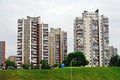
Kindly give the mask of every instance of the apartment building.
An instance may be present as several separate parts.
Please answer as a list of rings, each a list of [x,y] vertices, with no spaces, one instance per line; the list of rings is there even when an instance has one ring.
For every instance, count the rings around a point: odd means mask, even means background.
[[[46,24],[42,23],[41,25],[40,23],[40,36],[41,34],[40,39],[40,44],[41,42],[40,46],[39,50],[40,48],[40,54],[41,52],[40,56],[40,60],[44,60],[43,59],[47,60],[48,64],[49,62],[49,50],[48,37],[49,37],[48,32],[49,34],[48,29],[48,24]]]
[[[48,38],[47,40],[46,35],[48,35],[48,25],[46,24],[40,23],[40,19],[39,15],[38,17],[33,17],[27,16],[27,19],[18,19],[18,27],[17,42],[17,67],[20,68],[21,68],[21,65],[24,64],[31,65],[39,67],[40,60],[44,59],[48,60],[48,50],[44,48],[43,44],[44,45],[46,45],[45,47],[47,48],[48,47],[47,42],[48,44]],[[44,56],[45,54],[45,58]]]
[[[110,56],[109,55],[109,22],[107,17],[103,15],[101,15],[99,14],[99,10],[94,11],[96,12],[91,12],[85,11],[82,13],[82,17],[76,17],[76,19],[74,21],[74,51],[78,51],[76,50],[82,51],[85,55],[87,59],[88,61],[89,59],[89,65],[87,66],[107,66],[109,63]]]
[[[117,55],[118,50],[116,50],[118,49],[113,46],[110,46],[109,49],[110,53],[109,51],[110,57]]]
[[[62,62],[65,58],[67,55],[67,32],[62,31],[61,28],[55,29],[51,28],[49,35],[49,50],[50,56],[49,54],[50,60],[49,62],[52,67],[54,64],[58,64],[62,63]]]
[[[5,61],[6,49],[6,42],[4,41],[0,41],[0,67],[3,66],[5,66]]]

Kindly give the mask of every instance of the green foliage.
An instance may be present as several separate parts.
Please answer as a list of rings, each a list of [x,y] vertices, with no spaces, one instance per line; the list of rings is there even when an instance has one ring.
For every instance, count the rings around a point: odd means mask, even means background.
[[[31,66],[30,64],[31,69],[39,69],[39,66],[34,66],[31,62]]]
[[[120,66],[120,56],[118,55],[111,57],[110,64],[110,66]]]
[[[15,66],[15,62],[14,61],[6,60],[6,66]]]
[[[29,69],[30,66],[26,64],[22,64],[22,68],[25,69]]]
[[[117,61],[116,66],[119,66],[120,68],[120,56],[119,59]]]
[[[41,67],[41,69],[50,69],[50,66],[46,60],[42,60],[40,61]]]
[[[89,62],[90,61],[86,60],[86,58],[82,52],[77,51],[75,52],[69,53],[67,57],[63,62],[65,65],[66,66],[70,66],[72,63],[72,66],[84,66],[88,64]]]
[[[54,67],[58,67],[60,65],[58,64],[54,64]]]
[[[28,65],[30,64],[22,64],[22,68],[25,69],[39,69],[39,67],[38,66],[34,66],[33,64]]]

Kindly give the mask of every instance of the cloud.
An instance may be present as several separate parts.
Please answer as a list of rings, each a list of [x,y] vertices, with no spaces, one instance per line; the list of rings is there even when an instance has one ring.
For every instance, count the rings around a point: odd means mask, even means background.
[[[85,10],[92,12],[98,9],[100,10],[100,14],[102,14],[108,17],[109,18],[110,40],[110,45],[114,45],[115,47],[120,48],[119,43],[120,38],[118,37],[116,37],[120,35],[119,29],[120,31],[120,26],[119,28],[120,22],[119,24],[120,18],[120,8],[119,6],[120,2],[119,0],[113,1],[115,0],[92,0],[94,1],[88,0],[0,0],[0,36],[0,40],[6,40],[7,42],[7,56],[11,55],[15,55],[17,54],[16,50],[17,30],[17,20],[20,18],[26,18],[26,16],[41,16],[41,18],[42,22],[47,23],[49,24],[49,28],[54,27],[54,28],[58,28],[61,27],[62,29],[63,30],[68,32],[68,52],[74,51],[73,50],[73,30],[73,26],[75,17],[80,16],[82,16],[82,12]]]

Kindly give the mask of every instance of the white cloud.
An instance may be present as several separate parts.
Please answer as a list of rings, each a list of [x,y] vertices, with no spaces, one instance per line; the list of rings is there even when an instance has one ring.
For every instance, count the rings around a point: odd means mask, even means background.
[[[119,8],[120,1],[118,0],[80,0],[0,0],[0,40],[6,40],[7,42],[7,56],[12,55],[16,55],[16,49],[17,26],[17,20],[20,18],[24,18],[27,16],[41,16],[42,20],[42,22],[47,23],[48,23],[50,28],[53,27],[57,28],[59,27],[63,28],[61,29],[68,32],[68,50],[69,52],[73,51],[73,25],[75,17],[80,16],[82,16],[82,12],[85,10],[87,10],[91,12],[96,11],[94,10],[98,9],[100,10],[100,14],[102,14],[108,17],[109,18],[110,26],[110,44],[116,46],[114,47],[120,48],[119,42],[120,38],[119,37],[120,33],[119,31],[120,29],[119,24],[120,26],[119,20],[120,22],[120,6]]]

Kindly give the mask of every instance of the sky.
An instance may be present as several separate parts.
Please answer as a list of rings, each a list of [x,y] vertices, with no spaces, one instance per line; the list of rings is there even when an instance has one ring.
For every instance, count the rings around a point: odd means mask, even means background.
[[[73,48],[74,43],[73,36],[73,26],[75,17],[81,16],[85,9],[86,10],[90,12],[94,12],[97,9],[99,9],[100,15],[104,15],[108,17],[109,19],[109,33],[110,47],[111,45],[113,46],[119,49],[120,49],[120,10],[119,4],[120,6],[120,0],[0,0],[0,41],[6,41],[6,57],[10,56],[11,55],[17,55],[17,20],[19,19],[26,18],[26,16],[30,16],[35,17],[40,16],[41,18],[41,22],[46,23],[49,25],[49,28],[60,28],[64,31],[67,31],[68,37],[68,53],[71,52],[73,52],[74,46]],[[119,50],[118,53],[119,55]]]

